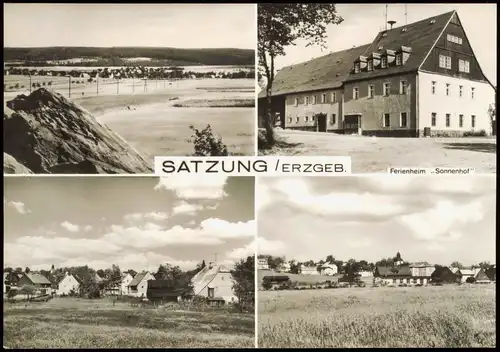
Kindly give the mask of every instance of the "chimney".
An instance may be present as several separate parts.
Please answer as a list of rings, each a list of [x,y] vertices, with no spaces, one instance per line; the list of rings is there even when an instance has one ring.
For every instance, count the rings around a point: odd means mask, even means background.
[[[390,29],[392,29],[394,24],[397,22],[393,20],[391,20],[387,22],[390,26]]]

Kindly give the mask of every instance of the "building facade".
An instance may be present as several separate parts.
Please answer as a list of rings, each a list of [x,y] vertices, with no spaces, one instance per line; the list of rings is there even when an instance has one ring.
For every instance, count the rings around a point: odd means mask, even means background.
[[[284,100],[283,128],[335,133],[405,137],[440,136],[460,136],[466,133],[491,135],[493,129],[488,107],[495,103],[496,90],[482,72],[457,13],[454,11],[399,27],[380,32],[371,44],[330,54],[304,63],[283,68],[276,75],[273,90],[273,111],[283,111],[280,107]],[[264,91],[259,96],[259,114],[263,112],[267,103]]]
[[[80,286],[80,282],[75,276],[68,273],[66,273],[65,277],[60,281],[57,287],[56,294],[59,295],[68,295],[73,291],[74,293],[78,293],[79,291]]]
[[[148,281],[153,280],[155,280],[155,278],[151,273],[147,272],[141,272],[143,273],[138,273],[133,279],[129,285],[129,289],[128,294],[129,295],[137,297],[146,297],[147,293]]]
[[[195,296],[202,296],[211,299],[221,299],[228,303],[233,303],[239,301],[233,290],[233,284],[232,275],[230,269],[222,265],[212,262],[211,262],[206,266],[192,278],[193,290]]]
[[[133,276],[128,272],[123,274],[122,273],[122,277],[120,287],[120,294],[123,295],[128,295],[129,291],[129,286],[133,279]]]

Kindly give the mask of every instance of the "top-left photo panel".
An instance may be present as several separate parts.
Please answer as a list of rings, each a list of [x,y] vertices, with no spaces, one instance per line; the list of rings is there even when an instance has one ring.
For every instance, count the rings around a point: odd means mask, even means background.
[[[4,174],[152,174],[155,156],[254,156],[256,149],[255,93],[256,89],[255,54],[257,43],[256,4],[22,4],[4,3],[4,119],[3,126]]]

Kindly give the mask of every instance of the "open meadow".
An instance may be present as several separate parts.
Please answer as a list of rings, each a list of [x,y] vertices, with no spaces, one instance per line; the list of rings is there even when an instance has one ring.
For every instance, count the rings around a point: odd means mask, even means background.
[[[304,348],[345,348],[378,347],[400,348],[411,347],[496,347],[496,320],[495,285],[445,286],[432,287],[390,288],[385,287],[371,288],[325,289],[297,291],[260,291],[258,297],[259,347],[276,348],[281,347]]]
[[[80,105],[121,136],[147,158],[164,155],[173,156],[187,156],[193,152],[193,144],[187,141],[192,135],[189,125],[201,130],[210,124],[215,135],[221,136],[231,155],[254,155],[255,145],[255,81],[251,79],[214,79],[150,80],[126,79],[118,81],[111,79],[100,79],[98,84],[94,82],[83,82],[85,79],[72,79],[70,96],[68,79],[61,77],[33,77],[32,82],[42,82],[41,86],[59,92]],[[4,91],[4,102],[12,99],[19,94],[29,94],[29,78],[25,76],[4,76],[8,88],[19,84],[19,89],[8,90]]]
[[[4,302],[4,323],[3,346],[9,348],[171,348],[194,347],[198,348],[219,347],[235,348],[244,347],[254,347],[254,314],[236,313],[221,309],[217,310],[195,311],[156,308],[132,307],[129,303],[117,302],[114,306],[111,299],[90,300],[73,298],[56,298],[44,303],[15,304]]]
[[[330,133],[296,131],[286,130],[276,130],[276,135],[280,141],[280,145],[270,150],[259,150],[259,154],[263,155],[300,156],[350,156],[352,160],[352,171],[356,173],[387,172],[388,167],[421,167],[425,168],[440,167],[451,167],[474,168],[476,173],[496,173],[496,138],[482,137],[447,138],[397,138],[342,135]]]

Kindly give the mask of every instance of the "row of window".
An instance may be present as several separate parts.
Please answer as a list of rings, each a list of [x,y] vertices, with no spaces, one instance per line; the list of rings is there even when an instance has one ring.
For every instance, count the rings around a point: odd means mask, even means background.
[[[431,85],[431,92],[434,96],[436,94],[437,82],[432,80]],[[445,92],[446,96],[450,96],[451,94],[451,84],[447,83],[445,85]],[[459,86],[458,93],[459,97],[463,97],[464,95],[464,86],[460,85]],[[475,99],[475,88],[471,86],[470,95],[471,99]]]
[[[402,80],[401,82],[400,80],[399,94],[406,95],[407,93],[407,81]],[[384,83],[383,84],[383,96],[389,96],[391,91],[391,86],[390,82],[386,82]],[[375,86],[373,85],[369,85],[368,88],[368,98],[373,98],[375,95]],[[359,99],[359,88],[354,86],[353,91],[353,99],[355,100]]]
[[[447,40],[454,43],[461,45],[462,45],[462,38],[456,36],[451,34],[447,34]]]
[[[407,81],[401,79],[399,87],[399,94],[403,95],[407,95],[408,86]],[[391,83],[386,81],[383,85],[383,96],[389,96],[391,91]],[[373,98],[375,95],[375,85],[368,85],[368,98]],[[353,88],[352,98],[355,100],[359,99],[359,90],[358,86]],[[431,85],[431,91],[434,96],[437,90],[437,82],[432,80]],[[445,92],[446,96],[451,96],[451,84],[447,83],[445,85]],[[333,103],[337,102],[337,96],[336,92],[332,92],[330,101]],[[460,97],[464,97],[464,86],[460,85],[458,91]],[[327,103],[327,94],[323,93],[321,96],[321,104]],[[471,86],[470,95],[473,100],[475,97],[475,88]],[[312,105],[317,104],[317,96],[313,94],[312,99]],[[304,105],[309,105],[310,101],[309,96],[305,96]],[[294,105],[297,106],[299,105],[299,98],[295,98]]]
[[[331,94],[330,92],[330,102],[332,103],[336,103],[337,101],[337,96],[336,92],[332,92]],[[327,95],[328,94],[325,93],[321,94],[321,104],[323,104],[327,103]],[[318,103],[317,100],[317,96],[313,94],[312,99],[312,104],[314,105]],[[309,105],[310,103],[310,97],[306,96],[304,100],[304,105]],[[294,105],[297,106],[299,105],[299,98],[295,98],[294,101]]]
[[[400,115],[399,123],[399,127],[407,127],[408,125],[408,116],[407,112],[401,112]],[[389,113],[385,113],[383,119],[383,127],[391,127],[391,122],[390,115]]]
[[[452,68],[452,60],[450,56],[443,55],[439,55],[439,67],[451,70]],[[470,62],[466,60],[460,59],[458,61],[458,70],[459,72],[470,73]]]
[[[387,56],[382,56],[380,60],[380,68],[387,68],[388,66]],[[402,53],[398,53],[395,58],[395,62],[396,66],[398,66],[402,65]],[[369,71],[373,71],[374,69],[374,60],[372,59],[367,61],[367,70]],[[361,70],[360,62],[356,62],[354,68],[354,72],[358,74]]]
[[[331,114],[331,116],[329,120],[330,122],[330,124],[334,125],[336,122],[336,114]],[[304,122],[307,122],[312,121],[312,122],[316,121],[315,115],[314,117],[313,115],[309,121],[309,116],[305,116],[304,118]],[[295,123],[299,123],[300,122],[300,118],[301,117],[297,116],[295,118]],[[290,115],[288,118],[288,122],[291,123],[293,122],[293,119]]]
[[[458,127],[460,128],[464,127],[464,115],[459,113],[458,118]],[[437,113],[432,113],[431,116],[431,127],[435,127],[437,123]],[[446,127],[451,127],[451,114],[447,113],[446,115],[445,113],[445,123]],[[476,126],[476,117],[475,115],[471,115],[471,128],[475,128]]]

